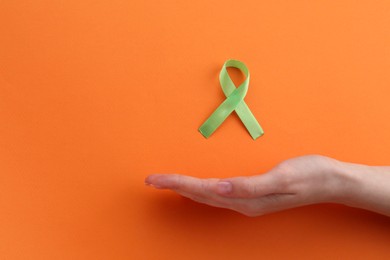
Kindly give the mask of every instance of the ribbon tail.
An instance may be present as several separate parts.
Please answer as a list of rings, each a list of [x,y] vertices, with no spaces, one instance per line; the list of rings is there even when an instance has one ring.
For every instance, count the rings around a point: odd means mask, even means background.
[[[254,116],[249,108],[244,101],[241,101],[237,106],[235,110],[237,114],[245,126],[252,138],[255,140],[264,134],[264,132],[262,128]]]

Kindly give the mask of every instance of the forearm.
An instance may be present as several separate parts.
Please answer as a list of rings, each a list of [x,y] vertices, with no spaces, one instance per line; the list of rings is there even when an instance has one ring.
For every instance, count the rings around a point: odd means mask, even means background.
[[[384,166],[370,166],[348,163],[340,163],[339,173],[340,182],[338,202],[350,206],[368,210],[389,216],[390,216],[390,167]]]

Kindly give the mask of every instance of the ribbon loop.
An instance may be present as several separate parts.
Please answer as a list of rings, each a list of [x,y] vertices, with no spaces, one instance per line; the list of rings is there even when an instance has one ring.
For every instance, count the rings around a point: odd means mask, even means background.
[[[235,111],[243,123],[254,140],[263,135],[264,133],[261,127],[245,102],[244,99],[248,90],[250,75],[249,71],[245,64],[237,60],[232,60],[232,59],[225,62],[220,72],[219,78],[222,89],[226,97],[225,101],[220,105],[202,125],[199,129],[202,135],[208,138],[223,122],[233,111]],[[246,77],[244,81],[240,86],[236,88],[227,71],[226,67],[233,67],[242,71]]]

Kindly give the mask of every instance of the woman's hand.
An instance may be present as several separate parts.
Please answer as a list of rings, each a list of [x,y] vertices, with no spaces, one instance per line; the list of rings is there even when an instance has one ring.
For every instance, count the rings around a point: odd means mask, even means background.
[[[270,171],[264,174],[248,177],[239,177],[223,179],[202,179],[176,174],[159,174],[151,175],[146,178],[145,183],[159,189],[170,189],[197,202],[212,206],[231,209],[248,216],[257,216],[276,211],[312,204],[327,202],[340,203],[371,210],[390,216],[390,174],[387,173],[389,167],[374,167],[345,163],[324,156],[312,155],[295,158],[282,162]]]

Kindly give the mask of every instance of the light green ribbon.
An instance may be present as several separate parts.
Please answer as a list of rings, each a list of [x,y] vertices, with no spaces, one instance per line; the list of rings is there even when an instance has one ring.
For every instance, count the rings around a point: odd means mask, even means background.
[[[248,90],[250,75],[249,71],[245,64],[237,60],[232,60],[232,59],[225,62],[220,72],[219,78],[222,89],[227,98],[211,115],[202,125],[199,129],[202,135],[208,138],[223,122],[234,110],[237,114],[254,140],[263,135],[264,134],[263,130],[250,110],[243,99],[245,97]],[[240,86],[236,88],[227,71],[226,67],[233,67],[242,71],[246,77],[244,81]]]

